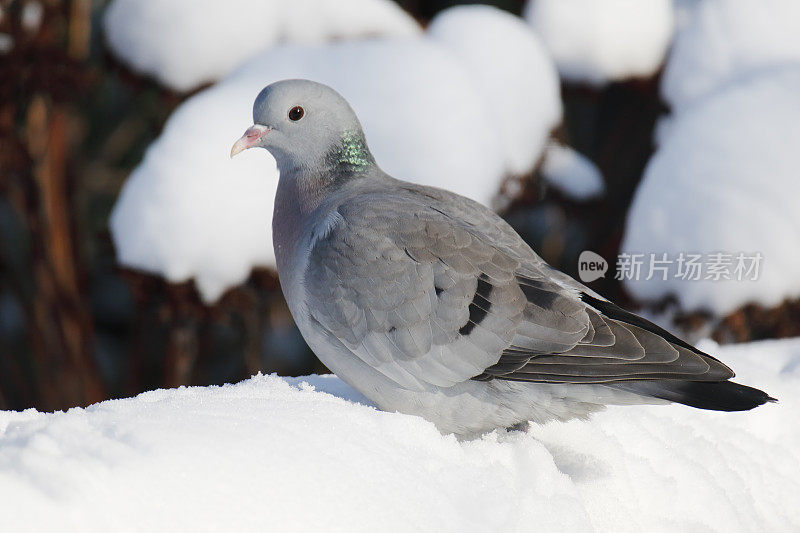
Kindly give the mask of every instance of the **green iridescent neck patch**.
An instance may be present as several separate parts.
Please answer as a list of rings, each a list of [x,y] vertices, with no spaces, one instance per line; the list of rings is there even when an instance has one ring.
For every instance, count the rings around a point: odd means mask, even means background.
[[[349,131],[343,135],[341,142],[341,147],[338,153],[338,163],[353,166],[351,167],[361,168],[370,165],[373,161],[372,155],[367,148],[363,135],[357,132]]]

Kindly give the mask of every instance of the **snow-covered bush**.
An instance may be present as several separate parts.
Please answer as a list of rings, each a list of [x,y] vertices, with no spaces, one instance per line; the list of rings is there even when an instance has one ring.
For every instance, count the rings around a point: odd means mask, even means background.
[[[333,376],[285,379],[261,375],[236,385],[160,390],[58,413],[0,411],[0,531],[402,531],[609,532],[632,531],[794,531],[800,528],[800,509],[795,502],[800,489],[800,342],[793,340],[721,348],[704,346],[737,368],[743,381],[766,389],[781,401],[742,414],[701,411],[678,405],[614,407],[589,420],[533,426],[528,434],[500,431],[466,443],[441,434],[422,418],[374,410],[362,397]]]
[[[800,62],[800,3],[795,0],[764,0],[752,1],[730,0],[705,0],[686,10],[686,23],[678,32],[665,69],[662,85],[662,94],[675,110],[684,107],[733,81],[760,74],[790,64]]]
[[[506,168],[509,172],[520,174],[530,171],[536,162],[551,128],[559,122],[561,115],[560,93],[553,62],[538,37],[515,17],[488,6],[454,7],[441,13],[431,21],[427,31],[430,38],[453,52],[469,71],[484,99],[492,123],[496,123],[499,129],[501,146],[504,152]]]
[[[671,0],[530,0],[525,9],[525,17],[536,30],[553,56],[563,78],[570,81],[600,84],[610,81],[636,77],[646,77],[655,73],[661,65],[673,34],[674,16]]]
[[[685,310],[708,309],[722,316],[751,301],[772,307],[788,297],[800,297],[800,277],[796,274],[800,259],[800,212],[796,207],[800,147],[800,70],[799,66],[779,74],[754,78],[734,85],[672,118],[656,153],[649,163],[630,210],[622,250],[627,253],[667,253],[673,260],[681,253],[759,253],[764,257],[756,281],[739,281],[735,275],[728,280],[703,279],[692,281],[671,275],[665,280],[658,276],[650,280],[629,281],[626,286],[639,300],[651,300],[673,293]]]
[[[798,191],[800,99],[800,12],[797,3],[777,0],[746,2],[707,0],[687,9],[688,19],[675,41],[662,84],[662,91],[673,107],[673,114],[662,120],[656,134],[658,149],[648,165],[629,212],[622,251],[629,254],[642,253],[675,259],[681,254],[702,254],[707,264],[718,253],[724,254],[729,281],[704,272],[701,280],[687,280],[674,275],[627,281],[627,288],[640,300],[651,300],[674,294],[684,310],[707,309],[722,317],[750,301],[771,307],[785,299],[800,297],[800,279],[796,274],[800,258],[800,218],[794,199]],[[730,275],[740,253],[761,258],[756,281],[739,280],[740,275]]]
[[[566,196],[578,202],[594,199],[602,195],[605,190],[605,184],[601,172],[593,162],[575,150],[567,146],[553,142],[545,150],[541,170],[543,176],[549,185],[557,189]]]
[[[228,0],[224,2],[189,0],[114,0],[106,11],[103,23],[106,39],[112,51],[135,70],[155,77],[162,83],[174,89],[184,91],[221,78],[258,52],[281,43],[312,44],[336,39],[383,36],[410,36],[421,32],[419,25],[392,0]]]
[[[541,153],[548,131],[559,122],[561,110],[556,70],[524,22],[494,8],[475,6],[446,11],[433,21],[430,33],[419,38],[350,41],[319,45],[275,47],[255,57],[222,82],[194,96],[178,108],[125,185],[112,215],[111,228],[121,264],[162,275],[176,283],[193,277],[207,302],[216,299],[225,289],[244,280],[253,265],[274,266],[270,224],[278,175],[273,159],[264,150],[251,150],[230,161],[227,156],[231,145],[251,122],[252,101],[264,85],[284,78],[308,78],[331,85],[346,97],[362,121],[369,144],[382,168],[396,177],[451,189],[488,204],[507,174],[530,170]],[[507,69],[493,63],[497,56],[504,56]],[[464,33],[472,34],[476,43],[464,43]]]

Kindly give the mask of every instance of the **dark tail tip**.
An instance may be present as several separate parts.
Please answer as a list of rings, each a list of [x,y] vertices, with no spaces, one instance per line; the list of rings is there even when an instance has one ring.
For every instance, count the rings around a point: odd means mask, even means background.
[[[634,392],[702,409],[721,411],[742,411],[749,410],[769,402],[778,401],[761,390],[729,381],[711,382],[668,380],[657,381],[626,382],[622,388]]]

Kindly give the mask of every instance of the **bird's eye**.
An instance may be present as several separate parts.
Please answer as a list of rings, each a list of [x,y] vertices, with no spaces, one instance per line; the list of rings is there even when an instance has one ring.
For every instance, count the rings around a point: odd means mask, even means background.
[[[289,110],[288,117],[289,115],[290,120],[295,121],[299,121],[304,115],[304,109],[299,106],[295,106]]]

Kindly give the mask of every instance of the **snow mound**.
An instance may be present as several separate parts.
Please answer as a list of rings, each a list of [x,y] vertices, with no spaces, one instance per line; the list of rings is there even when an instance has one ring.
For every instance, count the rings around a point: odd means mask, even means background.
[[[577,201],[585,201],[596,198],[605,192],[605,184],[601,172],[593,162],[572,148],[552,142],[546,149],[541,170],[543,176],[547,182],[567,196]]]
[[[420,32],[420,26],[395,3],[389,0],[231,0],[222,3],[208,0],[114,0],[105,13],[103,23],[105,36],[112,51],[135,70],[155,77],[162,83],[176,90],[186,91],[223,77],[256,53],[279,43],[316,43],[336,39],[380,36],[410,36]]]
[[[358,394],[331,375],[284,379],[260,375],[235,385],[160,390],[59,413],[0,412],[0,501],[13,502],[13,512],[0,513],[0,529],[4,531],[380,531],[529,531],[534,523],[537,531],[788,531],[800,528],[800,510],[794,501],[800,490],[800,422],[795,414],[800,407],[800,338],[712,349],[739,371],[742,380],[765,388],[782,401],[746,413],[714,413],[677,405],[610,408],[589,420],[533,426],[529,433],[499,431],[466,443],[441,434],[422,418],[375,410]]]
[[[674,14],[671,0],[531,0],[525,7],[524,16],[533,26],[552,54],[563,78],[570,81],[597,84],[634,77],[648,77],[659,69],[672,37],[674,26]]]
[[[225,145],[232,144],[252,122],[251,107],[255,95],[263,84],[255,79],[246,84],[220,84],[191,98],[177,109],[167,122],[160,138],[149,147],[143,161],[128,178],[112,211],[110,225],[119,263],[124,265],[160,275],[173,282],[182,282],[194,277],[199,291],[209,301],[217,299],[227,287],[245,280],[254,264],[275,265],[271,237],[271,218],[278,173],[275,161],[265,150],[248,150],[231,160]]]
[[[450,50],[463,61],[470,73],[474,75],[493,120],[498,121],[501,145],[504,151],[507,168],[512,173],[523,174],[531,170],[536,162],[552,127],[560,121],[562,111],[558,75],[554,65],[540,40],[519,18],[489,6],[463,6],[443,11],[432,20],[427,30],[428,35]]]
[[[800,3],[795,0],[763,0],[756,2],[748,2],[725,0],[707,0],[696,3],[692,9],[687,10],[687,23],[677,33],[664,74],[661,92],[674,109],[679,109],[738,79],[788,64],[800,62]]]
[[[490,80],[494,68],[488,65],[496,55],[521,66],[535,44],[519,31],[530,33],[523,22],[494,9],[472,8],[484,13],[483,26],[475,39],[494,43],[491,56],[481,56],[478,50],[463,47],[455,29],[463,25],[465,31],[476,28],[470,9],[460,10],[450,18],[446,12],[435,25],[436,33],[422,38],[351,41],[319,45],[276,47],[253,58],[225,80],[185,101],[168,120],[163,132],[128,179],[115,206],[110,223],[120,264],[165,276],[169,281],[182,282],[193,277],[205,301],[212,302],[228,288],[245,280],[252,266],[275,266],[270,227],[278,173],[271,156],[263,150],[251,150],[230,161],[228,155],[231,145],[251,123],[252,102],[263,85],[285,78],[306,78],[325,83],[344,94],[362,121],[368,143],[381,167],[395,177],[453,190],[488,205],[505,176],[537,161],[548,132],[561,119],[556,77],[541,54],[531,56],[529,69],[541,68],[538,78],[527,78],[515,70],[506,73],[509,85],[518,81],[529,95],[506,89],[501,80]],[[504,144],[511,135],[524,139],[525,144]],[[517,107],[507,111],[507,102]]]
[[[800,213],[796,207],[797,178],[800,167],[800,98],[800,70],[800,66],[741,81],[673,116],[661,133],[660,145],[647,167],[629,212],[622,252],[666,254],[673,260],[682,252],[708,254],[761,254],[763,259],[757,280],[716,279],[687,280],[674,276],[627,282],[627,288],[640,300],[658,299],[669,294],[677,295],[683,310],[706,309],[722,316],[750,301],[773,307],[784,299],[800,297],[800,279],[797,275],[797,266],[800,262]]]

